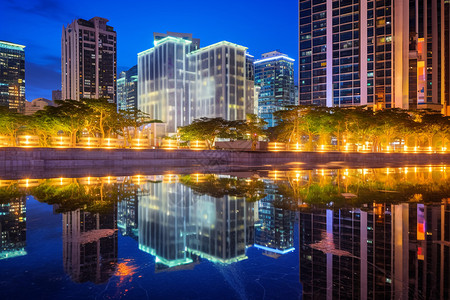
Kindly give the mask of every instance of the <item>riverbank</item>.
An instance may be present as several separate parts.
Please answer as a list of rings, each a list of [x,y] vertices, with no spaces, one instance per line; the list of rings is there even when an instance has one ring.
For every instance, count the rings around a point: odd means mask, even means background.
[[[450,164],[450,154],[434,153],[374,153],[310,152],[273,152],[261,151],[257,152],[245,151],[205,150],[200,151],[184,150],[171,151],[158,149],[146,150],[118,149],[93,149],[71,148],[66,149],[46,148],[29,148],[7,147],[0,149],[0,178],[17,173],[27,173],[34,174],[43,172],[57,175],[69,170],[74,171],[78,170],[79,175],[83,175],[84,170],[103,173],[108,172],[159,174],[170,171],[179,172],[183,170],[203,172],[226,172],[268,169],[305,168],[359,168],[398,167],[435,164]]]

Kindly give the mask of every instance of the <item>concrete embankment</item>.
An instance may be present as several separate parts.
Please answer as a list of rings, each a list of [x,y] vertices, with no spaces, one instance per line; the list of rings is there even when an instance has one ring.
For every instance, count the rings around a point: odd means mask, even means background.
[[[53,171],[61,173],[62,170],[75,169],[90,169],[125,170],[155,172],[163,172],[168,169],[176,171],[182,169],[205,171],[231,171],[260,169],[307,168],[344,168],[377,167],[395,167],[432,164],[450,164],[450,154],[406,153],[350,153],[328,152],[324,153],[312,152],[265,152],[209,150],[202,151],[180,150],[173,151],[161,150],[105,149],[85,149],[79,148],[65,149],[43,148],[19,148],[0,148],[0,177],[4,177],[12,172],[28,170],[32,172],[48,172]]]

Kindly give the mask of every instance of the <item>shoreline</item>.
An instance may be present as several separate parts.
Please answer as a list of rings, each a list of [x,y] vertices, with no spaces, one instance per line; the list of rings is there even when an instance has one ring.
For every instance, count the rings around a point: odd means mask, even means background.
[[[346,152],[292,152],[282,151],[278,152],[258,151],[196,150],[128,149],[100,149],[66,148],[62,149],[54,148],[32,148],[6,147],[0,149],[0,179],[10,176],[15,177],[20,175],[33,177],[37,174],[53,174],[57,177],[63,174],[72,173],[81,176],[85,174],[112,174],[125,173],[122,175],[140,173],[149,175],[171,172],[201,172],[205,173],[224,172],[243,172],[263,170],[304,169],[322,168],[327,169],[396,167],[450,164],[450,153],[368,153]]]

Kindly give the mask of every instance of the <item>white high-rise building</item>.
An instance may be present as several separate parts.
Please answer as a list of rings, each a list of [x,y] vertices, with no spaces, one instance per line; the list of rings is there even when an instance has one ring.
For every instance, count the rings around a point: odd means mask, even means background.
[[[178,127],[188,125],[195,119],[203,117],[213,118],[218,117],[229,120],[245,119],[245,114],[253,112],[253,100],[254,94],[252,86],[247,79],[246,64],[246,47],[223,41],[204,48],[199,47],[200,43],[199,39],[193,39],[191,34],[168,33],[164,34],[154,34],[155,40],[154,47],[138,54],[138,108],[147,113],[154,119],[158,119],[167,124],[167,133],[175,133]]]

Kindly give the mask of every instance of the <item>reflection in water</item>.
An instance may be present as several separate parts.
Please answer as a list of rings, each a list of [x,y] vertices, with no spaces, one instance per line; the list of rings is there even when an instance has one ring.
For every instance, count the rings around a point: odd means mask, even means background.
[[[449,270],[450,258],[450,203],[447,198],[442,203],[432,204],[404,203],[400,204],[376,204],[363,209],[341,209],[333,210],[321,209],[300,213],[299,222],[299,232],[300,280],[303,286],[303,299],[347,299],[351,298],[370,299],[378,298],[407,299],[419,299],[423,297],[427,299],[448,299],[450,295],[450,274]]]
[[[101,214],[88,212],[78,209],[75,211],[63,213],[63,254],[64,270],[71,277],[74,282],[83,282],[90,281],[96,283],[101,283],[105,282],[114,274],[116,266],[118,253],[117,247],[118,243],[116,215],[117,211],[115,206],[109,213],[105,212]]]
[[[289,257],[286,253],[295,252],[294,240],[298,240],[299,269],[295,272],[303,289],[303,299],[364,299],[385,298],[406,299],[413,298],[450,299],[450,183],[446,166],[418,168],[339,170],[299,170],[261,172],[248,179],[226,175],[173,175],[66,179],[62,178],[38,180],[0,181],[0,226],[2,246],[0,259],[26,254],[25,194],[33,195],[39,201],[54,205],[56,212],[62,213],[64,270],[74,282],[105,283],[114,275],[118,286],[132,283],[133,275],[142,269],[131,260],[118,258],[118,232],[135,240],[139,249],[155,257],[155,273],[192,269],[204,260],[224,266],[252,258],[247,250],[254,246],[258,253],[272,258]],[[298,234],[294,235],[296,216],[298,220]]]
[[[273,258],[277,258],[284,254],[294,251],[294,225],[295,213],[290,210],[286,210],[274,206],[275,199],[277,198],[276,190],[276,186],[273,182],[265,180],[265,183],[267,196],[262,199],[258,202],[258,214],[259,220],[257,223],[255,230],[255,242],[254,246],[264,250],[264,254]]]
[[[245,198],[225,195],[219,198],[204,194],[194,193],[192,189],[180,183],[177,176],[156,176],[153,182],[144,183],[143,190],[139,197],[139,248],[144,251],[156,256],[157,270],[182,266],[186,268],[193,267],[188,265],[197,263],[200,257],[215,262],[227,264],[247,258],[245,254],[246,247],[253,244],[253,223],[255,203],[246,202]]]
[[[3,259],[26,255],[27,253],[25,249],[26,243],[26,197],[20,194],[14,193],[13,197],[9,198],[7,203],[0,202],[0,239],[1,243],[0,254],[0,260]]]

